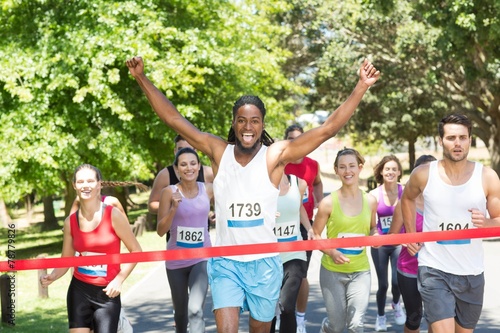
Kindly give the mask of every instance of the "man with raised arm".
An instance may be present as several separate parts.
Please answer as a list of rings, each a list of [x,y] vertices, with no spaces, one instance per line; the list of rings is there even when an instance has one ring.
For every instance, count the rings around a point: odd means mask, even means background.
[[[136,80],[156,113],[168,126],[181,135],[197,149],[210,158],[214,175],[215,212],[217,217],[216,234],[216,246],[268,243],[277,241],[274,233],[275,219],[279,192],[278,187],[286,164],[307,155],[340,130],[350,118],[369,87],[377,81],[381,73],[366,59],[360,69],[360,78],[349,98],[320,126],[304,133],[293,140],[274,142],[264,129],[265,106],[257,96],[243,96],[234,103],[232,125],[227,140],[206,132],[202,132],[181,115],[171,101],[153,85],[144,73],[144,63],[140,57],[134,57],[126,62],[131,74]],[[240,311],[246,309],[250,310],[249,333],[265,333],[269,332],[279,296],[282,279],[282,265],[277,253],[265,253],[211,258],[208,263],[209,282],[212,293],[214,311],[218,332],[238,333]]]

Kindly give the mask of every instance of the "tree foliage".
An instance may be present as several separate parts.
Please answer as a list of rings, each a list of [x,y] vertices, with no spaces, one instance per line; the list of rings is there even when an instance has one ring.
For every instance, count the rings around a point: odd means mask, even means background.
[[[0,149],[4,153],[0,162],[0,196],[10,203],[33,191],[42,196],[58,195],[69,192],[73,170],[81,163],[90,163],[99,166],[106,180],[150,180],[158,169],[171,161],[174,134],[156,117],[139,87],[128,73],[124,60],[137,54],[144,58],[148,74],[152,80],[177,106],[181,112],[202,130],[225,136],[230,125],[232,104],[241,94],[257,94],[266,102],[269,112],[267,129],[272,132],[273,126],[286,106],[278,97],[285,91],[295,90],[294,86],[279,70],[288,53],[277,45],[286,28],[270,24],[265,6],[227,1],[210,0],[140,1],[99,1],[89,0],[67,1],[36,0],[30,1],[2,1],[0,24]]]
[[[382,72],[381,80],[364,99],[357,113],[347,128],[357,142],[385,142],[394,147],[408,144],[411,165],[415,158],[415,144],[419,138],[436,134],[436,123],[447,112],[465,112],[472,118],[477,126],[475,132],[490,148],[493,167],[500,172],[499,137],[497,128],[499,124],[499,74],[499,3],[492,0],[480,1],[467,0],[463,1],[396,1],[370,0],[326,1],[312,1],[292,1],[294,8],[281,17],[293,27],[294,37],[289,40],[300,41],[288,47],[293,50],[295,45],[302,46],[287,63],[299,66],[285,69],[298,77],[306,77],[309,93],[306,104],[312,109],[324,109],[332,111],[345,98],[352,88],[348,83],[363,57],[371,59]]]

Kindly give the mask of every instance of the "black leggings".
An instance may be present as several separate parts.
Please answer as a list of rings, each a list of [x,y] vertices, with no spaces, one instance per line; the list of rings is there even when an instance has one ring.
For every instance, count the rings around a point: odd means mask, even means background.
[[[113,298],[108,297],[103,290],[106,286],[98,286],[89,284],[81,281],[73,277],[68,290],[67,299],[67,310],[68,314],[69,328],[89,328],[93,329],[94,333],[100,333],[117,332],[119,319],[121,308],[121,301],[120,296]]]
[[[283,280],[280,294],[279,303],[281,312],[280,319],[280,332],[296,332],[297,328],[295,309],[299,291],[301,285],[302,279],[307,276],[307,262],[299,259],[293,259],[283,264]],[[271,333],[275,333],[275,328],[276,316],[271,327]]]
[[[397,260],[401,250],[401,245],[397,246],[382,246],[378,248],[371,248],[371,253],[377,276],[378,284],[378,289],[376,295],[377,307],[379,316],[383,316],[385,313],[385,309],[388,287],[388,268],[390,262],[391,270],[391,287],[393,298],[393,303],[397,304],[400,299],[400,293],[397,278]]]
[[[420,326],[421,321],[423,313],[423,309],[422,300],[421,296],[418,290],[417,281],[417,277],[412,278],[404,275],[399,272],[397,274],[399,286],[404,303],[405,304],[406,314],[407,315],[405,325],[408,329],[413,330],[417,330]]]

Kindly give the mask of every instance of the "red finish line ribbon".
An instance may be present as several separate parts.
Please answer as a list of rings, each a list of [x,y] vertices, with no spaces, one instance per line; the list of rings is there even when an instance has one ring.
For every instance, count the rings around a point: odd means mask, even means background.
[[[399,244],[461,239],[500,237],[500,227],[463,230],[425,232],[416,233],[397,234],[315,240],[254,244],[230,246],[219,246],[195,249],[169,250],[129,253],[115,254],[103,256],[85,256],[18,260],[12,259],[0,262],[0,272],[49,268],[55,268],[110,264],[132,263],[158,261],[203,258],[240,255],[311,250],[324,250],[322,249],[368,246],[395,245]]]

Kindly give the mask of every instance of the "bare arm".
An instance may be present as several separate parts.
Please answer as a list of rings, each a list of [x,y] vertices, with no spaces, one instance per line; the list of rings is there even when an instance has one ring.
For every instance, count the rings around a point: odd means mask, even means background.
[[[308,232],[308,239],[314,239],[314,235],[311,224],[306,211],[304,207],[301,202],[300,213],[300,221],[301,223]],[[302,199],[307,188],[307,182],[301,178],[297,178],[298,180],[298,184],[300,196]]]
[[[421,194],[424,188],[427,183],[429,171],[429,165],[421,165],[412,172],[403,192],[401,199],[401,205],[403,222],[405,229],[407,233],[412,233],[416,232],[416,205],[418,196]]]
[[[391,226],[389,230],[388,234],[395,234],[400,233],[403,226],[403,219],[402,214],[401,201],[398,201],[396,205],[391,223]]]
[[[370,208],[371,215],[370,220],[370,234],[372,235],[376,235],[378,234],[377,229],[376,223],[377,223],[376,219],[377,209],[377,202],[376,198],[373,195],[369,194],[366,196],[368,197],[368,201]]]
[[[403,223],[406,233],[412,233],[416,232],[416,215],[417,199],[425,187],[426,186],[429,174],[429,164],[419,166],[413,171],[405,187],[401,200],[400,199],[402,213]],[[410,254],[414,255],[419,251],[422,246],[422,243],[408,243],[407,248]]]
[[[159,172],[154,181],[150,195],[148,201],[148,211],[152,214],[158,214],[159,203],[160,201],[161,191],[166,187],[170,185],[170,178],[169,173],[166,167]]]
[[[285,164],[292,162],[307,155],[328,139],[336,135],[340,129],[344,126],[353,114],[367,90],[371,86],[377,81],[380,76],[380,72],[366,59],[360,69],[360,77],[353,91],[346,101],[335,110],[327,119],[323,124],[304,133],[293,140],[287,140],[288,144],[283,151],[281,155],[281,162]]]
[[[211,159],[213,168],[215,163],[215,168],[214,172],[216,173],[221,156],[227,144],[224,140],[214,135],[208,133],[202,132],[180,114],[171,101],[167,99],[165,95],[148,79],[144,73],[144,64],[141,57],[134,57],[125,62],[131,74],[136,80],[148,99],[153,109],[163,122],[187,140],[195,148],[201,151]]]
[[[67,217],[64,222],[63,235],[63,245],[62,250],[61,257],[74,257],[75,253],[72,236],[71,234],[70,219],[71,218]],[[40,282],[42,286],[46,287],[61,277],[67,272],[69,268],[54,268],[51,273],[40,277]]]
[[[324,194],[323,189],[323,185],[320,174],[320,167],[318,162],[318,172],[314,180],[313,185],[313,194],[315,202],[315,207],[319,206],[319,202],[323,199]]]
[[[496,227],[500,226],[500,181],[498,176],[496,172],[490,168],[486,167],[483,167],[483,188],[485,189],[487,202],[487,209],[489,214],[489,218],[486,218],[482,212],[475,208],[478,207],[471,207],[471,221],[475,227]]]
[[[322,239],[322,234],[323,232],[329,217],[332,211],[332,205],[331,201],[332,201],[331,195],[327,195],[329,196],[324,197],[322,201],[319,203],[318,210],[316,214],[312,228],[313,228],[314,239]]]
[[[130,252],[141,252],[142,248],[133,233],[128,218],[117,208],[112,209],[112,224],[116,234],[124,244]],[[121,287],[126,278],[128,277],[137,264],[138,263],[126,263],[121,265],[120,271],[117,275],[103,290],[109,297],[115,297],[119,295],[121,291]]]
[[[166,187],[161,193],[158,215],[157,230],[157,234],[161,237],[167,233],[170,229],[179,204],[182,200],[181,196],[178,190],[174,193],[171,187]]]

